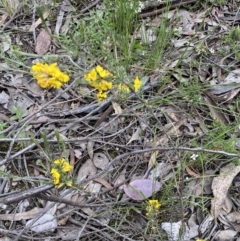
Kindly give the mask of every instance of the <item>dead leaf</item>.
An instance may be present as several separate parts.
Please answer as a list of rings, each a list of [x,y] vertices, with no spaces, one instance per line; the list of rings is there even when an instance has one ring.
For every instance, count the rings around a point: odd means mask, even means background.
[[[97,169],[93,163],[91,159],[88,159],[80,168],[78,172],[77,179],[77,183],[81,183],[79,182],[81,181],[87,177],[89,177],[93,176],[97,173]]]
[[[35,232],[37,233],[46,232],[48,231],[53,232],[57,227],[57,221],[55,217],[51,214],[48,213],[43,215],[38,219],[36,220],[29,220],[26,224],[26,226],[30,226],[30,230]]]
[[[44,29],[41,29],[41,30],[36,40],[35,52],[38,54],[43,54],[47,53],[51,44],[51,37],[49,33],[51,33],[49,28],[48,31]]]
[[[105,154],[101,153],[95,153],[93,158],[93,162],[96,167],[102,170],[104,170],[107,165],[108,165],[109,161],[109,160]]]
[[[187,173],[191,176],[198,178],[200,177],[200,175],[194,172],[188,167],[185,168]]]
[[[121,107],[118,103],[114,102],[112,102],[112,105],[115,112],[115,114],[119,115],[123,113],[121,112],[123,112]],[[124,123],[125,119],[125,117],[120,117],[120,123]]]
[[[234,70],[228,74],[224,81],[224,83],[232,84],[234,83],[238,84],[236,83],[240,83],[240,69],[236,69]]]
[[[217,236],[216,235],[216,240],[220,241],[224,241],[229,240],[229,241],[234,239],[234,238],[237,234],[237,232],[236,231],[232,229],[227,229],[229,230],[221,230]]]
[[[126,179],[125,176],[126,172],[126,168],[124,168],[121,172],[117,179],[116,180],[114,184],[114,186],[116,186],[120,184],[120,183],[124,183]],[[123,185],[122,185],[117,188],[122,189],[123,189]]]
[[[199,225],[197,225],[196,220],[196,213],[195,213],[193,214],[192,214],[187,223],[187,225],[185,225],[185,229],[184,233],[181,238],[181,240],[191,240],[199,235],[199,233],[198,229]]]
[[[65,226],[67,222],[70,217],[68,214],[67,216],[63,218],[58,221],[58,226]]]
[[[91,182],[86,185],[85,186],[85,190],[86,192],[95,194],[99,193],[102,185],[100,183],[96,183],[91,181]]]
[[[16,221],[30,219],[35,218],[40,215],[43,211],[45,209],[41,208],[38,208],[36,207],[26,212],[24,212],[13,214],[0,214],[0,220],[3,220]]]
[[[4,108],[7,109],[8,109],[8,104],[10,97],[5,91],[2,91],[0,94],[0,104],[3,105]]]
[[[139,140],[141,136],[142,131],[140,127],[138,127],[136,131],[135,131],[130,139],[127,143],[126,145],[129,145],[132,141]]]
[[[179,222],[171,222],[173,223],[168,222],[164,222],[161,224],[161,228],[167,233],[168,239],[168,240],[177,241],[179,238],[179,233],[182,227],[182,221],[177,221]]]
[[[101,184],[107,188],[108,189],[112,189],[112,187],[105,179],[101,178],[96,178],[93,180]]]
[[[93,149],[95,142],[91,141],[88,141],[87,146],[88,156],[89,154],[90,159],[93,159]]]
[[[8,13],[3,13],[5,14],[1,15],[0,24],[0,26],[3,26],[6,20],[9,16]]]
[[[231,211],[233,206],[233,203],[230,197],[227,196],[224,203],[223,204],[222,208],[228,215]]]
[[[76,149],[74,149],[74,155],[77,159],[81,159],[82,157],[82,152]]]
[[[167,176],[167,175],[170,171],[171,169],[172,171],[172,167],[170,163],[169,163],[159,162],[161,163],[157,163],[156,165],[151,171],[148,177],[148,179],[155,180],[156,178],[161,179],[162,179]]]
[[[235,166],[231,163],[221,169],[220,174],[219,176],[214,178],[212,183],[212,187],[213,193],[214,198],[211,203],[211,214],[216,218],[218,217],[221,212],[222,209],[228,193],[228,190],[234,178],[240,171],[240,165],[236,166]]]
[[[159,191],[162,185],[160,182],[155,181],[147,179],[138,179],[131,182],[127,185],[125,183],[124,187],[124,191],[127,196],[134,200],[143,200],[152,196],[154,192],[155,192]]]
[[[33,125],[35,129],[36,128],[37,128],[41,126],[41,125],[49,120],[50,120],[50,118],[46,116],[42,115],[44,116],[40,116],[39,119],[38,117],[36,121],[39,121],[39,124],[35,124]]]
[[[210,112],[213,118],[213,119],[218,120],[225,125],[229,124],[229,121],[227,117],[220,111],[219,110],[219,109],[216,103],[206,91],[205,94],[205,98],[204,98],[206,102],[208,107],[209,107]]]

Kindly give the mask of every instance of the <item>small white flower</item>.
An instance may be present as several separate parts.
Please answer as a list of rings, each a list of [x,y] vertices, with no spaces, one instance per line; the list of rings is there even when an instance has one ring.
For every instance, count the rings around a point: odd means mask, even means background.
[[[215,50],[212,48],[209,49],[210,53],[215,53]]]
[[[193,154],[193,156],[192,154],[190,158],[195,161],[197,159],[198,155],[197,154]]]

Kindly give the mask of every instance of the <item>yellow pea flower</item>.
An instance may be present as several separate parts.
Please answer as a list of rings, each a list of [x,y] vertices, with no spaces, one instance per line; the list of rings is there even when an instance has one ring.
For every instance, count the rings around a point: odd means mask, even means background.
[[[34,78],[36,79],[38,84],[43,88],[59,88],[63,85],[61,84],[68,82],[70,78],[69,77],[68,75],[64,73],[58,68],[57,63],[53,63],[49,65],[45,63],[41,63],[39,62],[37,63],[31,67],[31,71],[33,75]]]
[[[105,92],[99,91],[97,95],[97,98],[99,102],[100,102],[105,99],[107,98],[107,93]]]
[[[54,185],[58,185],[60,181],[60,174],[56,168],[52,168],[51,172],[53,179],[53,181]]]
[[[161,205],[158,200],[149,200],[147,205],[146,210],[147,211],[146,216],[151,216],[149,215],[153,214],[157,213]]]
[[[72,166],[63,158],[59,159],[58,159],[54,161],[54,164],[57,165],[62,172],[66,173],[72,170],[73,168],[73,166]]]
[[[109,77],[113,75],[110,73],[110,72],[99,65],[97,65],[96,68],[96,70],[100,77],[104,79]]]
[[[142,85],[142,81],[140,80],[138,76],[136,76],[134,80],[134,84],[133,82],[134,87],[134,91],[136,92],[140,89]]]
[[[95,81],[96,81],[98,77],[97,74],[96,70],[94,67],[89,73],[85,74],[84,73],[84,77],[89,83],[90,84]]]

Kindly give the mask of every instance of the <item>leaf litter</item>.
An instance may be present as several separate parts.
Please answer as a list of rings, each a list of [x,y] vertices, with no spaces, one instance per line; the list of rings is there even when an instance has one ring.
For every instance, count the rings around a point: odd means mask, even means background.
[[[71,0],[56,3],[45,1],[51,8],[55,8],[58,15],[56,19],[52,19],[51,11],[35,12],[36,16],[32,23],[21,17],[25,10],[21,6],[14,12],[2,13],[1,19],[2,33],[0,40],[2,56],[0,60],[1,78],[0,103],[1,167],[0,200],[2,211],[0,218],[2,231],[7,230],[6,236],[16,240],[31,239],[30,230],[40,239],[44,240],[51,235],[52,240],[56,236],[61,240],[85,240],[90,233],[91,240],[146,240],[159,240],[154,232],[157,227],[164,240],[175,240],[190,241],[199,238],[207,240],[230,240],[238,237],[239,229],[238,211],[239,201],[236,194],[239,187],[239,165],[230,161],[230,155],[238,153],[235,144],[239,136],[239,57],[235,47],[239,45],[238,29],[233,30],[239,21],[238,12],[231,3],[216,5],[207,4],[195,10],[187,7],[195,1],[184,1],[179,11],[177,1],[173,0],[174,9],[165,14],[162,10],[156,17],[144,20],[139,19],[139,26],[132,35],[136,42],[137,61],[132,64],[127,76],[120,76],[123,83],[136,74],[142,77],[142,88],[139,92],[118,98],[114,89],[110,91],[113,96],[105,101],[97,103],[95,98],[95,90],[86,85],[82,75],[98,64],[84,38],[77,33],[97,14],[103,20],[104,2],[97,1],[98,5],[87,3],[75,5]],[[72,74],[70,82],[58,89],[43,89],[39,87],[27,68],[38,62],[50,63],[58,62],[61,71]],[[144,72],[141,61],[146,52],[145,48],[153,48],[158,39],[156,27],[160,28],[164,18],[168,19],[168,30],[174,31],[163,51],[161,64],[149,72]],[[70,160],[75,169],[69,174],[76,182],[77,187],[59,189],[52,187],[46,190],[43,184],[51,182],[50,161],[60,156]],[[144,202],[156,199],[162,204],[157,215],[156,224],[149,230],[150,222],[144,211]],[[212,154],[191,152],[177,149],[180,147],[192,148],[199,147],[213,150]],[[150,16],[155,7],[162,9],[162,4],[151,7],[151,0],[146,9],[141,9],[140,16],[148,11]],[[28,206],[19,208],[16,202],[21,202],[25,199],[29,202]],[[109,65],[107,53],[102,63],[112,71],[113,67]],[[71,20],[79,25],[77,30],[72,32]],[[66,39],[72,34],[80,46]],[[117,54],[119,47],[117,42],[116,46],[107,46]],[[229,154],[223,155],[217,152],[222,150]],[[232,37],[234,41],[230,42],[225,36]],[[79,17],[77,12],[88,13]],[[56,137],[56,128],[59,132],[60,139]],[[57,35],[58,39],[51,35],[51,31]],[[13,225],[9,226],[6,221],[11,221]],[[36,190],[44,190],[39,194]],[[64,39],[61,33],[66,35]]]

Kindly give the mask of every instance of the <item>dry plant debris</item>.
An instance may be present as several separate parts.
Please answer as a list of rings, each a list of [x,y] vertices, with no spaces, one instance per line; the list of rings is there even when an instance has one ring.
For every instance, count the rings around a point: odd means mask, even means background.
[[[0,44],[1,48],[0,69],[0,240],[118,240],[209,241],[240,240],[239,212],[240,200],[239,194],[240,180],[239,158],[240,140],[240,109],[239,105],[240,77],[240,29],[239,0],[226,1],[222,0],[170,0],[162,1],[154,0],[142,1],[138,0],[54,1],[0,0]]]

